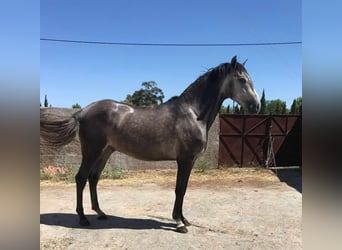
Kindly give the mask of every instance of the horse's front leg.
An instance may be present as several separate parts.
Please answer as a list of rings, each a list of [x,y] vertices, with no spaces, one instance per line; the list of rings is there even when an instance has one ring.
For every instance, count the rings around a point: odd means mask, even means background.
[[[100,209],[98,200],[97,191],[97,186],[101,173],[104,168],[107,161],[113,151],[114,150],[108,147],[107,147],[98,158],[88,178],[89,182],[90,194],[91,198],[92,208],[98,215],[98,219],[101,220],[107,219],[107,217],[105,213]]]
[[[175,192],[176,196],[174,207],[172,215],[177,224],[176,231],[178,232],[185,233],[188,231],[185,226],[189,226],[191,225],[187,219],[183,216],[183,212],[182,210],[184,197],[186,190],[190,174],[194,163],[193,159],[189,160],[177,160],[178,165],[177,176]]]
[[[99,175],[101,174],[95,173],[91,173],[88,179],[89,180],[89,184],[91,200],[92,208],[98,215],[98,219],[101,220],[107,219],[107,217],[105,213],[100,209],[98,201],[97,192],[97,184],[99,179]]]

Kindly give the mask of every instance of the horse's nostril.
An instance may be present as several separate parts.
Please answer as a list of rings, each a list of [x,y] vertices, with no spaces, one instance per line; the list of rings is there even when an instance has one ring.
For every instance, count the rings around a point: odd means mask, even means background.
[[[249,112],[252,113],[257,113],[259,111],[260,105],[258,104],[250,104],[249,107]]]

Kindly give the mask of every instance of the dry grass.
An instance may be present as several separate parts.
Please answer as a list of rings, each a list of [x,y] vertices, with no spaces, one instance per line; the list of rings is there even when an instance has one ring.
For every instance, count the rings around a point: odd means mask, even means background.
[[[257,168],[230,168],[226,169],[212,169],[202,172],[194,170],[191,175],[190,178],[189,186],[193,187],[200,186],[227,186],[246,185],[251,184],[259,186],[269,185],[279,180],[273,172],[267,169]],[[104,179],[100,180],[99,185],[104,186],[139,186],[147,184],[155,184],[167,187],[175,185],[176,177],[176,169],[169,169],[167,170],[157,170],[129,171],[123,178],[117,179]],[[64,181],[50,180],[41,180],[41,186],[58,185],[75,185],[70,183],[69,184]]]

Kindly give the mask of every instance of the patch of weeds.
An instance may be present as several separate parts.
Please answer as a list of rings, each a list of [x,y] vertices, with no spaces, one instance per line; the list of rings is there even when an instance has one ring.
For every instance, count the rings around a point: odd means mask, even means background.
[[[70,183],[75,183],[75,177],[78,171],[79,167],[78,165],[76,166],[69,166],[65,168],[66,170],[67,171],[57,173],[57,177],[59,181],[64,181]]]
[[[78,165],[76,166],[71,165],[66,167],[46,166],[47,167],[40,166],[40,180],[65,181],[63,182],[71,183],[75,183],[75,175],[77,174],[79,167]],[[113,165],[107,164],[102,172],[101,177],[101,179],[120,179],[125,178],[128,174],[128,170],[125,168]]]
[[[59,167],[53,166],[49,165],[51,166],[45,166],[47,167],[40,166],[40,179],[43,180],[63,181],[68,182],[70,183],[75,182],[75,176],[78,170],[78,166]]]
[[[128,171],[126,168],[114,165],[108,164],[107,163],[101,175],[101,179],[122,179],[126,177],[128,173]]]
[[[208,162],[204,160],[199,161],[196,165],[197,170],[196,172],[204,173],[208,171],[210,168],[210,166]]]
[[[50,174],[45,170],[43,166],[40,166],[40,180],[50,180],[52,178]]]

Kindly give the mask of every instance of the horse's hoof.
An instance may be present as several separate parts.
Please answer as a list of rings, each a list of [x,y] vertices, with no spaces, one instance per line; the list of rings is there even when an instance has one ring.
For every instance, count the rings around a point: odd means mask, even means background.
[[[109,217],[106,216],[108,215],[102,214],[98,216],[97,219],[100,220],[105,220]]]
[[[183,222],[185,226],[191,226],[191,224],[188,220],[184,218],[182,221]]]
[[[187,233],[188,231],[186,227],[185,226],[181,226],[176,228],[176,232],[183,233]]]
[[[79,220],[81,221],[79,222],[80,226],[89,226],[90,224],[90,222],[85,218]]]

